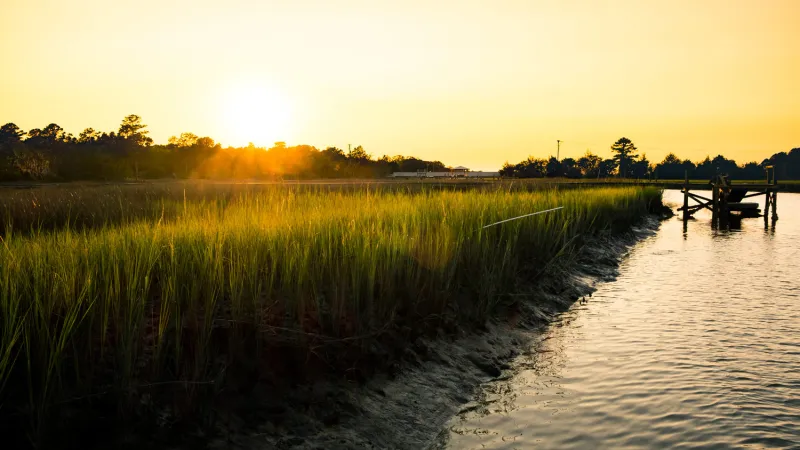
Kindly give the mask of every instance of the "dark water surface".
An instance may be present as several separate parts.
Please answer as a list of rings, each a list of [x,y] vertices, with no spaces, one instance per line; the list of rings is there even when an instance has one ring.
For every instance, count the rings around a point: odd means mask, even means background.
[[[528,353],[513,362],[518,370],[511,379],[485,384],[478,400],[448,424],[447,448],[459,449],[566,448],[753,448],[800,448],[800,194],[778,194],[779,221],[766,231],[763,219],[744,219],[740,231],[712,232],[709,214],[699,213],[685,233],[679,217],[663,222],[657,234],[636,245],[621,265],[618,280],[602,284],[587,303],[577,303],[552,324]],[[677,204],[682,194],[669,190],[665,199]]]

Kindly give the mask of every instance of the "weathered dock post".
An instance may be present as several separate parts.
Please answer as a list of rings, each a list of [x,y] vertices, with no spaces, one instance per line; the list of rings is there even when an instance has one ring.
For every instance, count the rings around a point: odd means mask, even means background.
[[[719,193],[718,192],[719,209],[718,214],[720,221],[720,226],[724,229],[728,229],[729,225],[730,211],[728,202],[729,190],[726,177],[722,176],[717,176]]]
[[[772,190],[772,219],[773,223],[778,220],[777,209],[777,174],[773,166],[773,183],[774,187]]]
[[[712,185],[712,228],[717,229],[719,222],[719,209],[720,205],[719,198],[719,191],[716,179]]]
[[[769,187],[771,183],[770,170],[771,166],[765,167],[766,178],[766,182],[767,186],[765,190],[765,200],[764,215],[764,219],[765,229],[769,224],[769,217],[771,198],[771,193]]]
[[[685,170],[685,176],[683,192],[684,193],[683,210],[683,220],[684,222],[688,221],[689,215],[688,205],[689,199],[689,179],[688,170]]]
[[[741,218],[762,216],[758,203],[741,201],[747,198],[765,195],[765,208],[764,213],[765,227],[769,227],[770,217],[774,223],[778,218],[776,209],[778,185],[775,171],[773,166],[767,166],[765,171],[766,183],[734,183],[727,174],[717,173],[709,182],[712,195],[709,198],[690,192],[690,185],[688,179],[688,170],[685,174],[682,192],[684,196],[684,206],[678,209],[683,211],[684,231],[689,217],[702,209],[708,209],[712,214],[711,226],[715,229],[727,230],[734,224],[738,224]],[[688,203],[689,197],[698,203],[690,207]],[[770,208],[772,208],[772,215],[770,216]],[[748,191],[755,191],[749,195]],[[732,222],[733,218],[737,219]]]

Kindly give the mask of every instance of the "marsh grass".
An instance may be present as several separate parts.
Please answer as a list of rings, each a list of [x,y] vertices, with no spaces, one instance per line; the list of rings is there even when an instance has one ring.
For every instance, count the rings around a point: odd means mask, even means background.
[[[221,390],[265,380],[284,378],[300,380],[326,373],[342,374],[355,367],[382,363],[372,355],[375,345],[390,342],[402,348],[404,340],[448,322],[481,321],[533,280],[554,258],[572,253],[587,235],[626,229],[660,201],[659,189],[630,187],[569,190],[519,191],[507,188],[461,192],[362,188],[345,190],[267,188],[210,198],[196,193],[154,197],[126,210],[126,196],[107,193],[107,200],[75,206],[98,220],[92,227],[32,225],[27,218],[17,223],[7,215],[8,228],[0,244],[0,421],[23,417],[36,442],[75,405],[111,404],[120,411],[141,408],[147,398],[157,397],[179,416]],[[485,224],[558,206],[565,209],[484,229]],[[103,216],[119,214],[103,224]],[[51,217],[64,217],[62,208]]]
[[[211,204],[216,210],[234,199],[244,196],[273,195],[277,192],[336,193],[351,193],[361,191],[393,192],[409,194],[440,191],[490,191],[503,190],[510,192],[578,189],[587,184],[602,186],[606,182],[619,184],[620,180],[577,180],[548,178],[496,181],[464,180],[327,180],[317,182],[289,183],[244,183],[197,181],[156,181],[140,183],[37,185],[0,186],[0,236],[13,232],[24,234],[63,229],[83,230],[125,224],[140,220],[169,221],[182,216],[184,203],[200,207]],[[634,185],[636,180],[628,180],[629,184]]]

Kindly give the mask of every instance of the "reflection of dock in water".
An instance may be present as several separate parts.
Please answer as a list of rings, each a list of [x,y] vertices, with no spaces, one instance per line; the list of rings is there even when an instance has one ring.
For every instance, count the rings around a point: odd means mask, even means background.
[[[745,199],[764,195],[764,210],[763,214],[765,227],[769,225],[770,211],[773,224],[778,219],[777,212],[777,194],[778,188],[774,166],[766,166],[766,183],[757,183],[735,184],[730,181],[727,175],[716,175],[710,183],[711,189],[711,199],[691,192],[687,171],[681,192],[684,194],[684,204],[678,211],[683,211],[683,220],[687,221],[694,213],[702,209],[709,209],[712,213],[712,227],[726,229],[730,227],[731,219],[737,219],[762,216],[758,202],[742,202]],[[689,198],[698,203],[689,206]]]

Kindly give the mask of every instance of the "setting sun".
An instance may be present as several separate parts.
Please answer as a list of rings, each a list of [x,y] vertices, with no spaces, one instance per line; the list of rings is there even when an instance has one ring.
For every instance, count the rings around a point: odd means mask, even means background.
[[[253,82],[240,82],[229,87],[223,94],[222,121],[231,143],[238,145],[246,145],[249,141],[262,146],[268,146],[274,142],[287,139],[291,122],[291,108],[285,95],[277,89],[270,87],[265,83]]]

